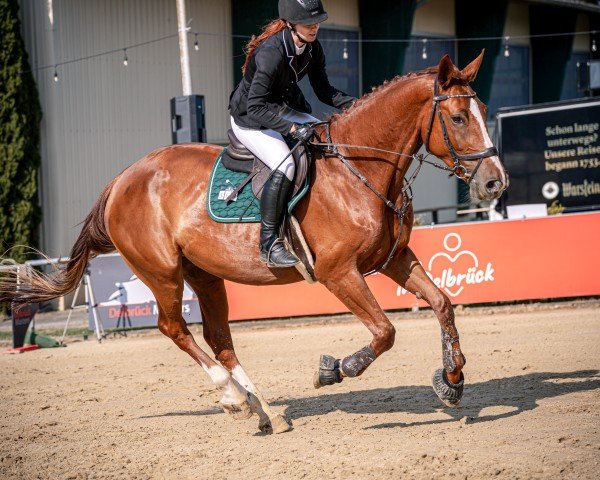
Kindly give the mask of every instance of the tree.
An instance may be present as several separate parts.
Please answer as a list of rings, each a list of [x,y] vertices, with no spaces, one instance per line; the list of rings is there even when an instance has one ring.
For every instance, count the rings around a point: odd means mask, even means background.
[[[0,80],[0,248],[3,253],[10,247],[16,247],[3,255],[21,261],[25,260],[26,246],[37,244],[37,229],[41,216],[38,200],[37,176],[40,163],[39,149],[41,110],[37,89],[28,61],[28,57],[20,31],[19,9],[17,0],[0,0]]]

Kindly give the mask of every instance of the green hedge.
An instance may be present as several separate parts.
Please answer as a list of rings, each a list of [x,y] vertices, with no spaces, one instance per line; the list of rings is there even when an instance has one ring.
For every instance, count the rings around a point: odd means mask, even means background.
[[[40,161],[39,145],[41,112],[37,90],[20,30],[19,9],[17,0],[0,0],[0,193],[0,247],[4,256],[23,261],[27,252],[23,245],[37,245],[36,233],[41,215],[38,203],[37,178]],[[16,245],[17,247],[4,254],[7,249]]]

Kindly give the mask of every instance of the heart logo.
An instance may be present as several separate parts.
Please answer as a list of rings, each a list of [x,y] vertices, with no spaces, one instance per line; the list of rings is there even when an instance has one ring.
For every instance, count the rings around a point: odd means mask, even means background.
[[[462,240],[459,234],[455,233],[448,233],[445,237],[443,241],[445,252],[438,252],[431,257],[428,266],[428,271],[430,276],[436,285],[452,297],[456,297],[463,291],[466,284],[473,283],[480,283],[476,278],[479,272],[483,272],[478,269],[479,265],[479,261],[476,255],[472,252],[468,250],[458,251],[462,244]]]

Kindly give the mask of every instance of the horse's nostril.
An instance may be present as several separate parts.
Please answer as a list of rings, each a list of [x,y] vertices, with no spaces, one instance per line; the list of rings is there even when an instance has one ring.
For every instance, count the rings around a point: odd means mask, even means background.
[[[491,180],[486,183],[486,188],[488,192],[492,193],[496,193],[500,191],[502,187],[502,182],[498,180]]]

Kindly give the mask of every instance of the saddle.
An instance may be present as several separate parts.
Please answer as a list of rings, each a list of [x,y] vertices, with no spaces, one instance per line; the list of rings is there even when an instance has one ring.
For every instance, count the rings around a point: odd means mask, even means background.
[[[254,156],[237,138],[230,128],[227,133],[230,142],[223,153],[222,162],[225,167],[233,171],[248,173],[248,176],[244,180],[228,197],[232,200],[251,180],[252,184],[252,191],[256,198],[260,199],[262,194],[262,187],[268,178],[271,171],[259,158]],[[312,159],[310,152],[307,152],[304,146],[300,146],[293,153],[295,164],[294,186],[291,197],[293,199],[305,188],[307,188],[306,182]],[[294,204],[290,206],[289,211],[296,205]]]
[[[314,261],[310,250],[303,236],[299,223],[291,212],[299,200],[304,196],[310,185],[309,173],[312,161],[312,154],[302,145],[293,152],[295,167],[294,185],[287,212],[280,228],[280,237],[283,238],[289,250],[293,252],[302,262],[295,267],[308,283],[316,283],[314,272]],[[248,174],[244,180],[228,195],[227,202],[232,202],[246,185],[251,182],[253,194],[257,199],[261,198],[263,187],[271,172],[270,168],[254,155],[238,140],[233,131],[229,129],[227,133],[230,143],[222,153],[221,162],[227,169]]]

